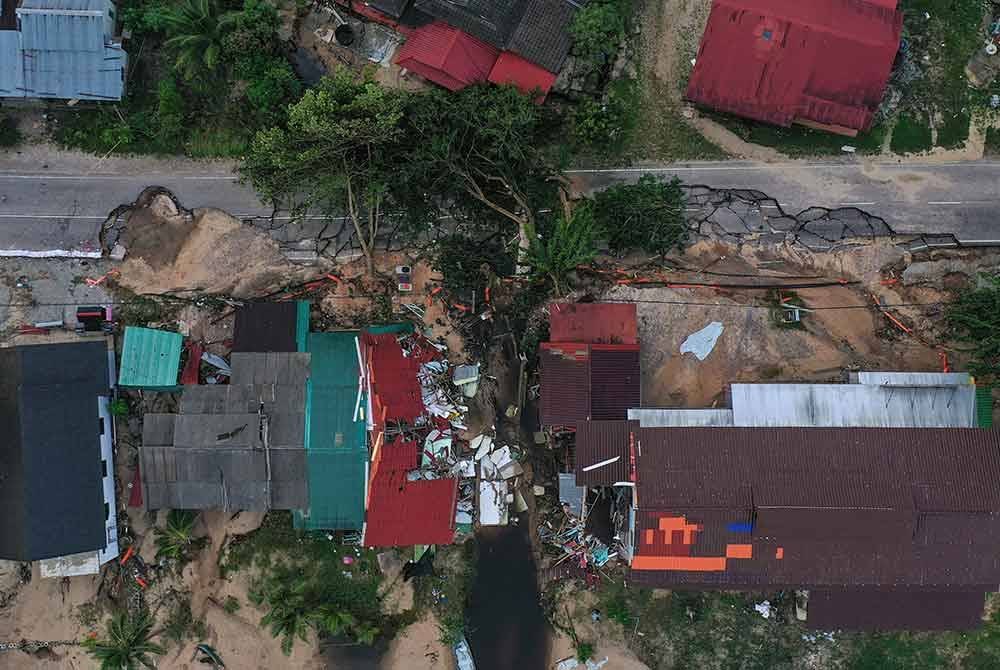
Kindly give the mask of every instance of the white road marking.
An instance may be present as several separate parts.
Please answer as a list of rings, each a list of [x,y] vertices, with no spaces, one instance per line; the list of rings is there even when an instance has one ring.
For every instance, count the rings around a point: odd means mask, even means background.
[[[964,203],[961,201],[929,201],[925,204],[930,205],[960,205]]]
[[[0,173],[0,180],[7,179],[34,180],[112,180],[133,181],[137,180],[150,182],[154,182],[159,179],[168,180],[201,181],[221,181],[238,182],[238,178],[231,176],[211,176],[207,175],[193,176],[184,176],[161,174],[137,175],[111,175],[91,174],[83,175],[49,174],[10,174]]]
[[[774,163],[723,165],[709,163],[703,164],[691,163],[675,166],[655,166],[631,168],[600,168],[567,170],[566,174],[635,174],[665,172],[734,171],[758,171],[808,169],[815,170],[855,170],[862,172],[865,166],[859,163],[848,163]],[[934,169],[960,167],[977,168],[1000,168],[1000,163],[979,161],[971,162],[956,161],[937,163],[872,163],[871,167],[900,170],[930,168]]]
[[[841,206],[869,206],[877,204],[876,202],[844,202],[839,204]]]

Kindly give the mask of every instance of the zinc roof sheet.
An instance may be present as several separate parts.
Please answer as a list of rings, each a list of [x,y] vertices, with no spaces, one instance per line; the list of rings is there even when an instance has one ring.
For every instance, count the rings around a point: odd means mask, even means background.
[[[626,421],[587,421],[577,424],[575,454],[577,486],[608,486],[617,482],[630,481],[630,454],[629,447],[632,436],[638,432],[638,423]],[[584,469],[611,459],[618,460],[590,471]]]
[[[405,470],[385,470],[373,478],[364,539],[364,545],[370,547],[409,546],[421,544],[450,544],[454,538],[458,480],[451,478],[432,480],[407,481]]]
[[[456,28],[440,22],[436,22],[415,29],[400,50],[396,59],[396,63],[452,91],[457,90],[474,83],[486,81],[499,55],[497,49]]]
[[[139,327],[128,326],[125,330],[118,384],[122,386],[152,389],[174,389],[178,384],[179,368],[183,337],[178,333]]]
[[[543,426],[567,425],[572,426],[589,419],[591,403],[590,374],[590,357],[589,346],[585,344],[563,344],[543,343],[540,348],[541,388],[540,419]]]
[[[263,302],[247,304],[237,310],[234,323],[232,352],[293,352],[297,350],[296,335],[298,304],[291,301],[283,302]]]
[[[558,76],[514,53],[507,51],[501,53],[489,73],[489,81],[499,85],[510,84],[515,86],[525,94],[538,94],[537,102],[543,101],[553,85]]]
[[[0,31],[0,97],[23,97],[23,68],[19,43],[19,33],[15,31]]]
[[[631,349],[606,349],[599,345],[592,345],[590,367],[590,395],[591,399],[590,418],[597,420],[619,420],[627,418],[628,409],[641,405],[640,354],[638,344]]]

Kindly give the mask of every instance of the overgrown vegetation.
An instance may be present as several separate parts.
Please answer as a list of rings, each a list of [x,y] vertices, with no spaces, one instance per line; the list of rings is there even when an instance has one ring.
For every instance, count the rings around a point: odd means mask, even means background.
[[[260,623],[281,639],[282,650],[289,654],[296,639],[307,639],[311,631],[321,635],[338,635],[357,643],[372,644],[379,635],[392,636],[399,622],[396,617],[382,615],[379,591],[380,575],[373,551],[365,550],[328,539],[326,533],[310,533],[293,530],[289,512],[270,512],[259,529],[235,539],[227,548],[221,559],[220,572],[225,575],[238,570],[250,570],[253,576],[249,600],[267,612]]]
[[[631,0],[593,0],[581,8],[576,14],[570,32],[573,40],[572,53],[586,63],[592,72],[598,72],[608,68],[616,55],[620,44],[626,36],[633,8]]]
[[[195,618],[192,611],[190,593],[172,590],[164,604],[167,608],[167,613],[163,620],[162,633],[163,638],[178,647],[190,640],[200,640],[206,637],[207,631],[204,621]]]
[[[747,142],[777,149],[790,156],[799,157],[828,154],[842,154],[844,145],[852,147],[861,155],[881,153],[887,132],[885,125],[876,125],[868,131],[860,133],[855,137],[848,137],[797,125],[786,128],[722,114],[708,114]]]
[[[538,234],[533,224],[527,227],[529,242],[526,259],[531,266],[533,277],[550,281],[556,293],[561,293],[567,275],[578,266],[592,261],[596,254],[595,243],[597,234],[593,206],[586,201],[574,207],[570,214],[560,216],[547,234]]]
[[[1000,375],[1000,273],[991,275],[980,275],[977,286],[961,293],[957,297],[947,308],[946,319],[952,337],[970,350],[971,357],[968,369],[978,376],[994,380]]]
[[[672,249],[682,247],[688,239],[688,228],[684,218],[684,195],[678,179],[664,181],[648,174],[643,176],[634,184],[615,184],[594,195],[594,217],[600,233],[607,241],[612,252],[619,253],[640,249],[663,255]]]
[[[434,559],[434,568],[431,574],[414,577],[414,592],[417,609],[429,609],[433,611],[439,623],[440,641],[449,646],[456,644],[465,634],[465,611],[471,587],[476,575],[477,547],[475,540],[468,539],[460,545],[440,546],[430,550],[436,552]]]
[[[279,20],[275,6],[266,0],[246,0],[241,4],[235,0],[130,0],[122,7],[123,27],[132,31],[130,58],[125,97],[121,103],[69,110],[57,115],[56,139],[64,144],[101,154],[110,152],[169,154],[186,153],[193,156],[240,156],[255,128],[283,120],[287,104],[296,100],[301,88],[277,38]]]

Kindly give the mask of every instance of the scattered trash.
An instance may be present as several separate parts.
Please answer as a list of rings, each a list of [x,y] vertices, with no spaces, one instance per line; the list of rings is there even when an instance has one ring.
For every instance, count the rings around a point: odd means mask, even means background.
[[[342,563],[345,565],[352,565],[355,561],[354,557],[347,555],[346,555],[342,557]]]
[[[196,646],[192,660],[196,660],[200,663],[211,664],[214,669],[223,669],[226,667],[215,649],[207,644],[201,643]],[[199,653],[201,656],[199,659]]]
[[[231,369],[229,363],[219,356],[206,351],[201,354],[201,360],[210,365],[218,369],[223,374],[227,376],[231,376]]]
[[[470,647],[464,635],[453,647],[456,660],[456,666],[458,670],[476,670]]]
[[[854,154],[857,150],[856,147],[849,145],[843,145],[841,148],[842,152]]]
[[[714,320],[708,325],[700,330],[688,336],[682,344],[680,348],[680,354],[693,353],[699,361],[704,361],[713,350],[724,329],[723,324]]]
[[[763,618],[768,619],[772,616],[772,608],[770,603],[767,599],[761,603],[754,605],[754,608]]]

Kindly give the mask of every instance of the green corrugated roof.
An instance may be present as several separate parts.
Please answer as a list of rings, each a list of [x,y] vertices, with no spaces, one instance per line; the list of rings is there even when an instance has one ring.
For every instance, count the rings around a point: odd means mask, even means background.
[[[355,339],[359,333],[350,332],[309,333],[305,348],[311,355],[311,375],[307,389],[307,412],[306,442],[309,483],[310,508],[294,515],[295,527],[310,530],[361,530],[364,517],[364,497],[368,456],[365,421],[354,420],[359,388],[359,369]]]
[[[306,350],[309,326],[310,312],[310,303],[307,301],[297,301],[296,336],[297,350],[304,353]]]
[[[993,425],[993,400],[992,396],[993,386],[976,387],[976,400],[977,422],[978,426],[984,428],[991,428]]]
[[[178,377],[183,337],[179,333],[145,328],[128,326],[125,330],[118,384],[125,387],[133,387],[158,390],[174,389],[178,387]]]
[[[399,323],[372,325],[366,327],[365,330],[372,334],[382,334],[387,333],[402,334],[406,334],[414,332],[414,327],[412,323],[408,322]]]

